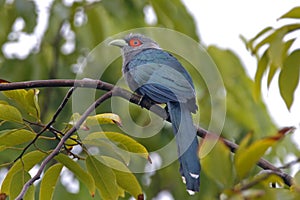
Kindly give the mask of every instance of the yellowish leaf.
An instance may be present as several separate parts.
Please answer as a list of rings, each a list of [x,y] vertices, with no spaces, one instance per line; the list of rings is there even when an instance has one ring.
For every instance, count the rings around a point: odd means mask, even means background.
[[[99,114],[92,116],[87,117],[85,124],[87,126],[91,126],[101,124],[118,124],[116,125],[121,126],[121,120],[119,116],[115,114],[111,113],[101,113],[103,114]]]
[[[22,115],[21,115],[20,111],[16,108],[10,105],[2,104],[0,104],[0,120],[9,121],[20,123],[23,123]]]
[[[247,142],[250,138],[249,134],[243,141],[245,145],[242,145],[241,149],[238,149],[236,155],[235,153],[234,162],[237,174],[241,180],[242,179],[245,178],[250,171],[256,164],[261,157],[265,154],[266,150],[280,140],[284,135],[294,129],[292,128],[294,127],[287,127],[278,131],[276,135],[264,138],[256,141],[246,147],[246,141],[245,143],[244,141],[247,140]]]
[[[2,93],[7,97],[13,100],[19,105],[28,114],[36,119],[39,119],[40,115],[40,109],[38,103],[38,98],[39,90],[37,89],[32,89],[28,90],[22,89],[18,89],[20,90],[15,90],[3,91]]]

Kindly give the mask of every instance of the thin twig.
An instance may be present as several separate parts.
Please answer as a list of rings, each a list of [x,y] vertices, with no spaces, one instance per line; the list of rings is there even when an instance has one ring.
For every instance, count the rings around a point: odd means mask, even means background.
[[[90,114],[91,113],[103,102],[108,99],[112,96],[112,91],[109,91],[96,100],[93,104],[89,106],[89,107],[82,115],[73,127],[62,137],[60,142],[58,143],[56,147],[43,161],[38,171],[30,180],[25,183],[21,191],[17,197],[16,196],[16,200],[22,200],[29,187],[37,180],[39,179],[46,166],[60,151],[66,141],[75,131],[79,129],[82,124]]]
[[[54,139],[56,139],[60,140],[60,138],[56,135],[60,134],[58,135],[64,136],[64,134],[66,134],[61,131],[57,129],[52,126],[51,125],[48,129],[49,131],[53,133],[55,137]],[[28,121],[30,120],[23,119],[23,121],[27,122],[29,124],[44,128],[46,125],[39,123]],[[80,145],[82,146],[82,144],[80,140],[73,138],[69,138],[69,139],[74,141]],[[39,137],[42,138],[42,136]]]
[[[52,118],[52,120],[45,126],[48,128],[54,123],[55,123],[56,120],[58,116],[63,109],[67,103],[69,99],[73,93],[76,88],[77,87],[73,87],[71,88],[70,88],[63,100],[62,102],[56,111]]]
[[[300,162],[300,158],[297,158],[297,159],[287,163],[280,167],[278,168],[281,169],[285,169],[291,167],[291,166],[296,164]]]
[[[56,119],[66,104],[73,93],[75,89],[75,87],[71,87],[68,92],[64,98],[62,102],[56,111],[51,120],[44,128],[42,128],[32,141],[26,146],[22,152],[14,161],[15,162],[22,157],[30,146],[35,143],[38,138],[47,130],[51,127],[54,122],[55,124]]]
[[[254,179],[254,180],[245,184],[243,184],[240,186],[236,188],[236,189],[240,191],[249,189],[250,188],[254,186],[262,181],[267,179],[268,178],[272,175],[282,176],[280,175],[283,175],[279,172],[271,170],[264,170],[258,174]]]
[[[73,153],[71,150],[73,149],[68,148],[67,145],[64,144],[64,148],[66,151],[68,156],[69,155],[73,157],[73,158],[77,158],[79,160],[85,160],[85,158]]]

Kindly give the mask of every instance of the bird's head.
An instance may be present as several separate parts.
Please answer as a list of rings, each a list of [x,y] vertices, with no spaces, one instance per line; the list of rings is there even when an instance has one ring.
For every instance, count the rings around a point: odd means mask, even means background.
[[[126,64],[126,60],[127,61],[134,57],[133,56],[142,51],[146,49],[153,48],[160,49],[159,45],[156,42],[149,38],[141,34],[134,33],[130,33],[123,38],[125,39],[117,39],[110,42],[109,45],[120,47],[122,52],[123,58],[123,60]]]

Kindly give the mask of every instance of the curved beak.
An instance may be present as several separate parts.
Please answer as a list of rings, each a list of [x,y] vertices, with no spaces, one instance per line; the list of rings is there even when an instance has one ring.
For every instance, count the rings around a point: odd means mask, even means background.
[[[117,39],[115,40],[114,40],[108,43],[110,44],[108,45],[117,46],[121,48],[128,45],[126,41],[122,39]]]

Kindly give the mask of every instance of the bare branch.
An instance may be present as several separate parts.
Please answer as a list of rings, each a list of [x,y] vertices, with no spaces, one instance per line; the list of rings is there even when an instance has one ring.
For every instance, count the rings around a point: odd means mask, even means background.
[[[86,79],[79,80],[63,79],[51,79],[49,80],[37,80],[33,81],[17,82],[10,83],[0,84],[0,91],[10,90],[21,89],[37,88],[56,87],[77,87],[90,88],[94,88],[103,90],[108,91],[112,90],[114,87],[114,85],[98,80]]]
[[[298,158],[292,161],[287,163],[284,165],[278,168],[281,169],[286,169],[292,166],[293,165],[294,165],[300,162],[300,158],[298,156]]]

